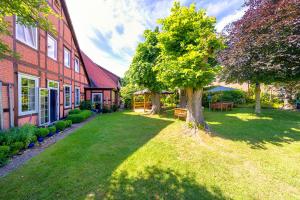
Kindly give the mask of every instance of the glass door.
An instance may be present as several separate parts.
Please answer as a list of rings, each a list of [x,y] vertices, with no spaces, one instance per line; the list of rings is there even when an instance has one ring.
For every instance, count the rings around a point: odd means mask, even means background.
[[[102,105],[103,100],[102,93],[92,93],[92,103],[95,109],[99,110],[102,109],[103,106]]]
[[[49,90],[45,88],[40,88],[39,91],[39,119],[40,125],[45,125],[49,123]]]

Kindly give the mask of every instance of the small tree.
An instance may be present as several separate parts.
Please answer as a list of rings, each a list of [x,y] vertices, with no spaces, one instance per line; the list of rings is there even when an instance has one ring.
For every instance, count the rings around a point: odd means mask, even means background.
[[[5,17],[16,15],[18,22],[24,25],[29,26],[37,26],[45,30],[50,31],[54,33],[55,31],[52,25],[48,20],[49,15],[56,15],[48,5],[47,1],[43,0],[0,0],[0,35],[7,35],[11,34],[9,30],[10,24],[5,19]],[[0,39],[0,59],[6,56],[16,56],[15,52],[12,51],[9,46]]]
[[[224,68],[223,78],[228,82],[250,82],[256,85],[255,93],[256,99],[255,113],[261,113],[260,98],[261,91],[260,86],[261,83],[268,84],[279,82],[287,82],[300,79],[300,50],[299,46],[300,42],[299,32],[300,28],[300,2],[297,0],[247,0],[245,5],[249,8],[241,19],[229,25],[226,30],[228,34],[228,47],[221,55],[221,59],[225,67]]]
[[[183,88],[185,89],[187,96],[187,106],[188,114],[186,119],[188,123],[191,123],[196,127],[204,122],[202,107],[202,97],[203,87],[211,83],[214,79],[216,74],[219,70],[219,68],[215,58],[218,51],[223,48],[223,43],[221,38],[216,34],[215,27],[216,21],[214,17],[207,16],[204,10],[197,10],[195,4],[193,4],[189,7],[181,7],[179,2],[175,2],[173,7],[172,7],[170,16],[159,20],[159,22],[162,26],[162,30],[159,34],[158,39],[161,50],[160,62],[156,68],[159,72],[158,76],[160,80],[172,87]]]
[[[154,67],[157,63],[157,59],[160,53],[160,50],[157,45],[158,41],[157,40],[157,35],[159,31],[157,27],[154,31],[148,30],[145,31],[144,34],[145,41],[139,44],[129,70],[130,78],[133,83],[138,85],[142,87],[148,88],[151,92],[151,99],[152,105],[151,114],[156,114],[160,112],[160,92],[162,87],[163,87],[162,83],[157,80],[157,73],[154,69]]]

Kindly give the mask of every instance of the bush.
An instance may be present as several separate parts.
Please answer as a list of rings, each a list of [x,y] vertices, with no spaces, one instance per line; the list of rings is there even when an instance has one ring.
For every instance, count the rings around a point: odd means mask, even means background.
[[[78,114],[74,114],[68,115],[67,120],[71,120],[73,124],[74,123],[78,123],[82,122],[91,116],[92,112],[89,110],[84,110],[82,111]]]
[[[69,115],[72,114],[78,114],[82,111],[78,109],[74,109],[74,110],[69,111]]]
[[[80,110],[91,110],[92,109],[92,105],[91,101],[87,100],[89,101],[82,101],[80,104]]]
[[[39,137],[43,137],[43,138],[47,136],[49,133],[49,129],[47,128],[39,128],[36,132],[36,136]]]
[[[10,151],[10,147],[8,146],[0,146],[0,166],[2,166],[6,164],[8,160]]]
[[[70,120],[65,120],[66,126],[67,127],[71,127],[72,125],[72,121]]]
[[[242,104],[246,103],[246,92],[239,90],[230,90],[232,91],[227,91],[217,92],[209,94],[208,93],[204,93],[203,98],[203,105],[206,107],[208,107],[209,103],[208,99],[208,95],[210,95],[212,97],[211,101],[212,103],[219,102],[232,102],[236,105],[238,104]]]
[[[110,113],[111,111],[111,109],[105,106],[104,106],[102,110],[103,113]]]
[[[112,111],[115,112],[118,110],[118,106],[116,105],[112,105]]]
[[[48,126],[49,133],[53,133],[52,134],[56,133],[56,127],[54,126],[50,126],[49,128]]]
[[[55,125],[57,130],[61,131],[65,130],[66,126],[66,125],[65,121],[58,121],[58,123],[57,121]]]
[[[10,148],[10,154],[13,155],[17,154],[17,153],[25,147],[23,142],[16,142],[12,144]]]

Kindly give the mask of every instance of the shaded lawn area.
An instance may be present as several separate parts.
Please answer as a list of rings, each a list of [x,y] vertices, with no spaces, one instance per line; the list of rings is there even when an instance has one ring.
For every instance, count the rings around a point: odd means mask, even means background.
[[[250,114],[252,110],[238,109],[230,112],[206,112],[206,117],[213,129],[219,133],[213,136],[201,135],[203,141],[201,142],[183,134],[182,129],[183,122],[165,117],[152,117],[130,112],[121,112],[99,116],[71,135],[57,143],[8,176],[0,179],[0,199],[296,199],[300,197],[300,134],[299,113],[293,113],[277,111],[266,111],[261,117]]]

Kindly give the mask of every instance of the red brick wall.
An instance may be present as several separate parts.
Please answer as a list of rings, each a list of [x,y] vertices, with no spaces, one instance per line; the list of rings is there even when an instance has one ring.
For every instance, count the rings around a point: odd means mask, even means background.
[[[75,86],[81,87],[81,100],[84,100],[84,88],[88,86],[88,80],[80,60],[80,71],[78,74],[74,69],[74,59],[76,55],[79,59],[79,52],[75,45],[73,37],[62,8],[54,5],[51,0],[48,1],[50,5],[58,14],[62,16],[60,19],[53,16],[49,16],[49,19],[53,24],[57,32],[56,36],[51,35],[57,40],[58,53],[56,61],[47,56],[47,33],[43,30],[38,30],[38,49],[36,50],[17,40],[14,33],[15,26],[14,21],[14,17],[8,17],[5,19],[11,23],[11,36],[1,36],[1,39],[5,41],[10,47],[20,54],[21,57],[18,61],[10,58],[4,59],[0,61],[0,81],[6,84],[13,84],[14,88],[14,98],[17,99],[19,98],[17,93],[18,89],[18,73],[22,73],[39,77],[39,87],[47,88],[47,80],[51,80],[58,81],[60,86],[60,117],[62,118],[66,116],[69,110],[64,108],[64,103],[63,88],[64,84],[72,85],[72,109],[75,105]],[[14,121],[15,125],[20,125],[26,123],[38,124],[38,115],[36,114],[28,116],[18,116],[18,102],[14,101],[14,114],[15,118]],[[64,67],[63,60],[63,55],[64,45],[71,51],[71,69]],[[8,128],[9,124],[9,113],[5,111],[5,127]],[[3,94],[7,96],[7,87],[2,87]],[[5,96],[3,103],[7,108],[7,98]]]

